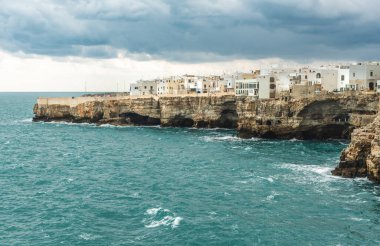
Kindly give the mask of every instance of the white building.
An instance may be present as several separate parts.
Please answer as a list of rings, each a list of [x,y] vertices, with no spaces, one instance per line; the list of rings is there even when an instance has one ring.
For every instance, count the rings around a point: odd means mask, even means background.
[[[380,66],[379,62],[369,62],[365,63],[359,63],[351,65],[350,66],[350,71],[349,80],[350,78],[349,86],[357,90],[375,90],[376,87],[377,89],[377,80],[380,80]]]
[[[276,81],[276,93],[278,93],[278,94],[282,92],[289,91],[290,89],[291,84],[293,80],[293,78],[297,76],[297,69],[283,68],[285,69],[273,69],[268,75],[275,77]]]
[[[133,96],[139,96],[140,94],[140,92],[139,87],[137,83],[131,83],[130,86],[130,95]]]
[[[259,81],[258,83],[257,79],[242,79],[240,80],[236,80],[235,83],[235,95],[238,96],[247,96],[252,97],[259,98]]]
[[[156,79],[157,89],[157,95],[161,95],[166,94],[166,84],[164,79]]]
[[[333,91],[337,91],[338,87],[338,75],[339,73],[337,68],[331,68],[321,67],[315,71],[315,78],[313,78],[313,82],[312,85],[316,84],[320,84],[323,90],[331,92]]]
[[[276,92],[276,78],[273,76],[268,75],[264,76],[258,76],[257,79],[259,86],[259,99],[262,99],[275,98]]]
[[[316,74],[315,70],[312,69],[308,67],[305,67],[298,70],[297,77],[298,79],[296,83],[298,84],[305,85],[312,85],[318,83]]]
[[[141,81],[137,81],[137,83],[131,84],[131,96],[132,94],[132,89],[133,91],[133,95],[156,95],[157,93],[157,84],[155,80],[139,80]],[[133,89],[132,87],[133,84]],[[138,91],[139,93],[136,92]]]
[[[207,85],[203,85],[206,83],[204,83],[205,81],[205,77],[201,76],[195,79],[195,83],[196,93],[202,93],[207,92],[205,87],[207,87]]]
[[[235,91],[235,81],[239,79],[242,79],[241,73],[237,73],[237,72],[231,75],[226,75],[226,74],[221,77],[223,77],[220,82],[221,86],[222,84],[224,88],[224,91],[228,92],[231,91]]]
[[[257,99],[265,99],[274,98],[275,96],[275,92],[276,88],[275,83],[275,78],[272,76],[258,76],[257,78],[253,79],[244,79],[236,80],[235,83],[235,92],[236,96],[246,96],[253,97]]]
[[[183,75],[182,77],[184,85],[184,87],[187,93],[196,93],[197,89],[196,82],[198,78],[196,76],[192,75]]]
[[[339,91],[341,91],[348,90],[349,88],[350,75],[350,71],[349,66],[340,66],[338,70],[338,83],[337,87]]]

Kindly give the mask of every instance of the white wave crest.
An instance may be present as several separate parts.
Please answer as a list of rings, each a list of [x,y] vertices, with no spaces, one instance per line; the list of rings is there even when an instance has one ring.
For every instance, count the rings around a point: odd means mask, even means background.
[[[299,139],[293,138],[288,141],[293,142],[299,142],[304,141]]]
[[[93,235],[89,233],[83,233],[79,235],[80,238],[87,241],[90,240],[94,240],[98,238],[99,238],[99,236]]]
[[[293,164],[285,163],[280,166],[281,168],[288,169],[299,172],[312,172],[317,174],[331,176],[331,172],[333,169],[334,168],[323,166],[313,165],[309,165]]]
[[[57,126],[64,125],[71,126],[75,126],[96,127],[96,124],[90,123],[75,123],[71,122],[57,121],[52,121],[50,122],[41,122],[39,123],[46,124],[51,124]]]
[[[183,219],[182,217],[177,216],[168,209],[164,209],[160,207],[156,208],[151,208],[146,210],[145,215],[147,215],[147,218],[142,221],[145,223],[145,228],[155,228],[161,226],[169,226],[174,229],[174,228],[178,227]]]
[[[280,168],[292,170],[290,171],[298,173],[297,175],[287,175],[287,178],[291,179],[297,182],[304,183],[311,183],[309,182],[318,183],[325,183],[325,184],[336,181],[343,180],[347,180],[343,178],[331,175],[331,171],[335,168],[331,167],[315,165],[311,165],[293,164],[286,163],[280,165]]]
[[[26,119],[21,120],[18,122],[25,123],[29,123],[33,122],[33,118],[28,118]]]
[[[349,219],[353,221],[357,221],[357,222],[366,220],[366,219],[355,217],[350,217]]]
[[[280,194],[274,191],[272,191],[270,195],[267,196],[265,200],[267,201],[271,201],[275,199],[275,197],[279,196]]]
[[[158,211],[162,209],[161,207],[157,208],[151,208],[147,210],[146,209],[146,214],[151,215],[156,215]]]
[[[258,141],[259,139],[257,138],[245,139],[237,137],[238,136],[232,136],[228,135],[226,136],[206,136],[202,137],[204,141],[209,142],[224,142],[222,141],[231,142],[235,142],[252,141]]]

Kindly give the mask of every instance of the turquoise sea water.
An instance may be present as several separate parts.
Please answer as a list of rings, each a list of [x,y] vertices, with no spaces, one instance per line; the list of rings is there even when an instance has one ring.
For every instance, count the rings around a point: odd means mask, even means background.
[[[255,139],[243,140],[236,137],[236,132],[231,130],[207,130],[148,127],[119,127],[53,123],[31,123],[32,109],[37,95],[54,96],[69,96],[73,94],[35,93],[0,93],[0,245],[380,245],[380,188],[364,179],[342,179],[331,176],[330,172],[337,163],[340,152],[348,143],[337,141],[316,142],[312,141],[280,141]]]

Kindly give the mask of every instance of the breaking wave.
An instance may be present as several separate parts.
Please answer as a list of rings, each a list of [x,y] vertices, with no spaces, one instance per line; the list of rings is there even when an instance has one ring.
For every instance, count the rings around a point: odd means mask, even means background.
[[[178,227],[183,219],[182,217],[176,216],[176,214],[171,212],[170,210],[159,207],[160,208],[151,208],[146,210],[145,215],[148,217],[143,220],[143,224],[144,223],[146,228],[154,228],[162,226],[169,226],[174,229],[174,228]]]
[[[256,138],[246,139],[240,138],[236,136],[205,136],[201,138],[207,142],[222,142],[226,141],[227,142],[235,142],[252,141],[257,141],[261,139]]]

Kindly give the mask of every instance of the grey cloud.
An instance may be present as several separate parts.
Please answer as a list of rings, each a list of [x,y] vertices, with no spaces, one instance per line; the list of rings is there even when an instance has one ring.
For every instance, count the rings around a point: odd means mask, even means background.
[[[233,59],[255,59],[271,57],[278,57],[298,60],[311,59],[375,59],[380,57],[380,22],[374,9],[366,5],[376,5],[380,0],[348,0],[344,1],[310,0],[299,1],[293,0],[200,0],[186,1],[164,0],[107,0],[101,1],[75,0],[22,0],[14,1],[0,0],[0,48],[15,52],[20,51],[25,53],[58,56],[76,56],[100,58],[112,58],[121,54],[137,59],[163,59],[184,62],[198,62]]]

